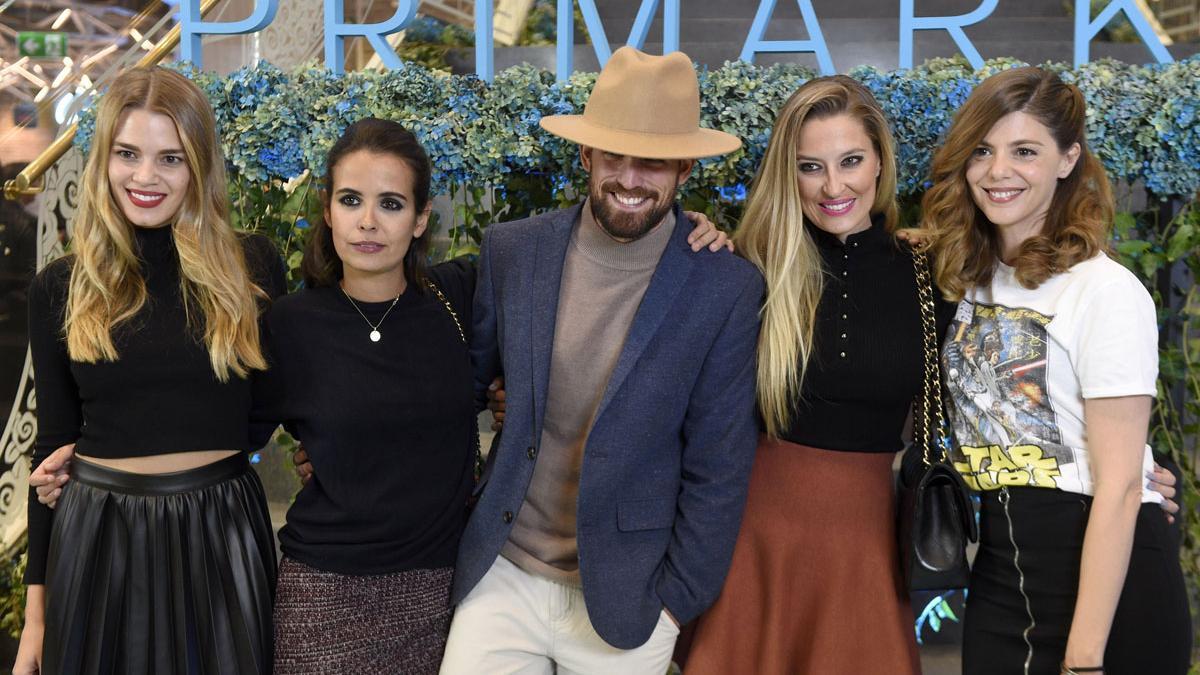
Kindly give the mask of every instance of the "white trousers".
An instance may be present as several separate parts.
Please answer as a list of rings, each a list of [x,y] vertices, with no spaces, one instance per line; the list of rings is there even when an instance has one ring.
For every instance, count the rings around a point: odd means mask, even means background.
[[[500,555],[488,572],[456,608],[440,671],[441,675],[506,675],[579,674],[666,675],[679,630],[664,610],[648,642],[634,649],[622,650],[608,644],[597,634],[588,617],[581,588],[555,582],[526,572]]]

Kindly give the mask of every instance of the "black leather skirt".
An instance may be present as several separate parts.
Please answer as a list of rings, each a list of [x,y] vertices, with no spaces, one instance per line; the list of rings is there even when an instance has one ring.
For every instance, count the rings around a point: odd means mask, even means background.
[[[272,655],[272,610],[276,569],[274,539],[262,484],[242,453],[200,468],[175,473],[148,475],[121,472],[75,458],[56,510],[47,566],[45,631],[42,670],[43,674],[270,674]]]

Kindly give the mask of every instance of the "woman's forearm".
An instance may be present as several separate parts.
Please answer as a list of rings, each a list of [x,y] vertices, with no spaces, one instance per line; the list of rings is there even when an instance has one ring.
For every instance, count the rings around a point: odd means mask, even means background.
[[[1147,395],[1085,400],[1084,409],[1088,451],[1093,482],[1093,500],[1083,543],[1077,599],[1067,643],[1065,660],[1066,666],[1087,667],[1103,665],[1103,656],[1116,609],[1126,577],[1142,495],[1143,463],[1151,400]]]
[[[27,586],[25,606],[25,622],[27,625],[31,623],[44,624],[45,596],[45,586],[40,584],[32,584]]]
[[[1105,648],[1116,608],[1126,576],[1141,497],[1140,484],[1135,484],[1131,490],[1120,486],[1097,486],[1084,539],[1077,599],[1067,645],[1065,662],[1069,666],[1084,667],[1102,665]]]

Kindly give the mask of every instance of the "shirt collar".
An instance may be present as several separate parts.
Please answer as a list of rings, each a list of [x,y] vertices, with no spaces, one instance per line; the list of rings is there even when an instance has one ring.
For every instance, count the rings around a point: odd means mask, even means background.
[[[875,246],[889,242],[892,238],[885,225],[884,214],[871,214],[871,227],[866,230],[849,235],[844,243],[834,235],[813,225],[806,219],[805,226],[819,247],[823,249],[840,249],[850,246]]]

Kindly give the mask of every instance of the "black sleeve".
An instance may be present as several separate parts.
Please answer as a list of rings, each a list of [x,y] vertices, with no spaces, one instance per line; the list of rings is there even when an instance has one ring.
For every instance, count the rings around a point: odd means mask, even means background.
[[[275,366],[274,349],[269,318],[270,307],[263,303],[263,316],[260,320],[260,344],[268,363],[268,371],[256,371],[251,375],[252,401],[249,430],[250,448],[261,448],[269,441],[277,426],[283,403],[283,387]],[[255,283],[264,290],[273,302],[287,293],[285,266],[276,246],[269,238],[257,233],[246,233],[242,235],[248,270]]]
[[[252,402],[249,425],[249,435],[250,447],[257,449],[264,447],[282,420],[286,402],[285,398],[286,390],[279,364],[278,351],[279,347],[274,336],[272,327],[273,321],[272,314],[275,310],[274,304],[260,323],[260,343],[268,364],[267,371],[253,371],[251,375]]]
[[[275,244],[270,239],[260,234],[246,232],[243,236],[243,243],[248,271],[254,282],[267,293],[269,297],[273,300],[287,293],[286,276],[286,268]]]
[[[944,340],[948,329],[952,321],[957,310],[957,304],[946,300],[940,296],[940,290],[935,289],[935,313],[937,324],[937,334],[939,342],[939,348]]]
[[[35,277],[30,288],[29,317],[29,343],[32,356],[37,407],[38,430],[30,469],[35,469],[51,453],[59,447],[76,441],[80,434],[82,415],[78,388],[70,369],[70,362],[62,329],[71,265],[68,260],[60,260],[51,264]],[[35,490],[30,487],[28,509],[28,561],[24,579],[26,584],[42,584],[45,580],[45,568],[53,514],[52,510],[38,502]]]
[[[463,256],[434,266],[429,271],[430,278],[446,296],[458,317],[466,339],[469,345],[471,338],[473,300],[476,282],[476,263],[472,257]]]

